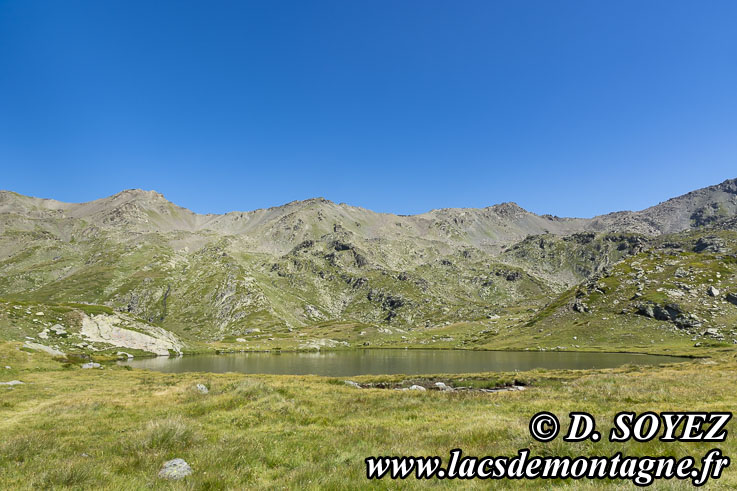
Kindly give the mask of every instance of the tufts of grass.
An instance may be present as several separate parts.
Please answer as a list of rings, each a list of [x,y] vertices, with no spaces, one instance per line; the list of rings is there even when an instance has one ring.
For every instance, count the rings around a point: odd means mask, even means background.
[[[159,450],[182,450],[194,444],[198,439],[192,423],[184,420],[181,416],[176,416],[160,420],[149,422],[140,437],[140,445],[146,449]]]

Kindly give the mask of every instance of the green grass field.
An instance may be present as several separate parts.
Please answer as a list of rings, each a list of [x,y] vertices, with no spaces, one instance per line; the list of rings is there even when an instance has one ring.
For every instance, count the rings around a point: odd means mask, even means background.
[[[601,432],[606,436],[617,411],[732,411],[737,403],[737,357],[733,350],[712,351],[713,358],[657,367],[627,366],[612,370],[562,371],[535,371],[518,374],[483,374],[438,376],[449,383],[494,386],[516,380],[527,384],[527,390],[492,393],[470,392],[424,392],[350,388],[339,379],[305,376],[257,376],[237,374],[167,374],[127,369],[113,365],[91,371],[53,360],[47,355],[19,350],[19,343],[0,344],[0,381],[21,380],[25,385],[0,386],[0,488],[142,489],[324,488],[335,489],[374,487],[384,488],[455,487],[473,488],[508,487],[634,488],[630,482],[589,481],[416,481],[366,481],[364,458],[375,455],[447,455],[452,448],[461,448],[467,456],[514,455],[518,449],[529,448],[534,455],[645,455],[702,456],[715,445],[727,456],[734,456],[737,445],[732,434],[722,444],[663,442],[592,443],[536,442],[527,431],[530,417],[538,411],[553,411],[566,429],[569,411],[588,411],[596,417]],[[163,461],[179,457],[186,460],[195,472],[177,483],[156,478]],[[737,488],[737,470],[730,466],[719,480],[708,483],[709,490]],[[690,482],[667,481],[654,484],[655,489],[690,489]],[[356,377],[357,382],[401,382],[403,376]],[[211,390],[203,395],[193,388],[199,382]]]

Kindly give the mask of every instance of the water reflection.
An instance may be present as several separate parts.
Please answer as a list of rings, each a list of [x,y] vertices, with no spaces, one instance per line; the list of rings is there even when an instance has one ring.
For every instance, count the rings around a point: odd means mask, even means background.
[[[277,374],[341,376],[368,374],[410,374],[465,373],[492,371],[524,371],[536,368],[569,369],[612,368],[626,364],[653,365],[683,361],[688,359],[668,356],[619,353],[479,351],[445,350],[365,349],[358,350],[299,353],[245,353],[221,355],[201,355],[172,358],[162,357],[131,360],[119,363],[138,368],[167,372],[212,372],[216,373],[237,372],[256,374]]]

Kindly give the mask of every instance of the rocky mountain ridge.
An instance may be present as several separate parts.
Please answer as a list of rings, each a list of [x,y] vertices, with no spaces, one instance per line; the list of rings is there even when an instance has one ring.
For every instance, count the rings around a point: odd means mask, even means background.
[[[291,202],[281,206],[244,212],[201,215],[171,203],[156,191],[126,190],[109,197],[85,203],[65,203],[49,199],[32,198],[8,191],[0,191],[0,215],[37,219],[81,219],[92,225],[105,228],[124,227],[140,232],[213,232],[229,235],[261,234],[270,227],[291,226],[296,232],[308,226],[327,233],[332,223],[338,223],[345,229],[363,235],[366,239],[388,237],[400,226],[404,235],[428,235],[448,240],[466,240],[477,246],[517,241],[527,236],[545,233],[564,235],[579,232],[628,232],[652,235],[678,232],[734,216],[737,211],[737,179],[731,179],[720,184],[694,191],[640,211],[614,212],[589,219],[577,218],[562,218],[528,212],[514,203],[504,203],[482,208],[455,208],[439,209],[416,215],[398,215],[374,212],[345,204],[337,204],[323,198],[317,198]],[[320,222],[331,222],[320,228]]]
[[[641,211],[612,213],[589,219],[535,215],[510,202],[479,209],[441,209],[410,216],[385,214],[317,198],[266,209],[203,216],[169,202],[160,193],[130,189],[107,198],[76,204],[28,197],[6,191],[0,192],[0,299],[44,305],[93,305],[169,331],[185,339],[203,341],[287,337],[306,346],[346,342],[355,337],[394,334],[408,339],[415,328],[430,331],[460,322],[477,322],[498,317],[510,320],[510,328],[564,297],[569,290],[604,275],[618,264],[657,250],[682,250],[686,256],[698,247],[667,249],[692,233],[691,242],[718,235],[724,246],[699,252],[717,256],[730,252],[737,213],[737,179],[689,193]],[[584,313],[594,301],[569,299],[565,312]]]

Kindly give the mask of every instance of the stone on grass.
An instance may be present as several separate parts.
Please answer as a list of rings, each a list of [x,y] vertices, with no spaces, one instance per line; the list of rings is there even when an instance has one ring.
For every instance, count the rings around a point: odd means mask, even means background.
[[[47,330],[52,332],[57,336],[62,337],[66,337],[68,336],[68,332],[64,329],[64,327],[59,324],[55,324]]]
[[[187,462],[180,458],[178,458],[165,462],[158,474],[159,478],[170,480],[180,480],[192,474],[192,469]]]
[[[24,383],[18,380],[11,380],[13,381],[5,382],[0,382],[0,385],[5,385],[12,386],[19,385],[23,385]]]
[[[89,363],[82,364],[81,367],[83,369],[88,369],[99,368],[102,366],[98,363],[94,362],[87,362]]]
[[[413,385],[409,387],[409,390],[426,391],[426,388],[422,386],[418,385]]]
[[[352,387],[360,389],[361,387],[359,384],[353,381],[349,380],[345,380],[344,383],[349,386]]]
[[[55,348],[47,346],[42,344],[29,341],[26,341],[23,346],[26,348],[31,349],[37,351],[42,351],[47,353],[53,356],[64,356],[63,352]],[[33,339],[32,337],[28,339]]]
[[[197,391],[203,394],[207,394],[209,393],[209,389],[203,384],[198,383],[195,387]]]

